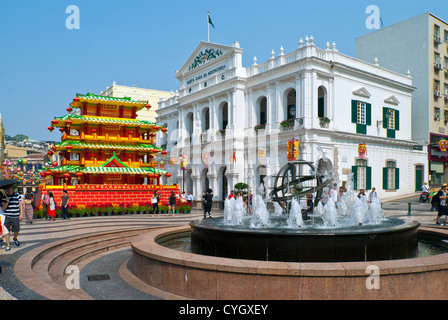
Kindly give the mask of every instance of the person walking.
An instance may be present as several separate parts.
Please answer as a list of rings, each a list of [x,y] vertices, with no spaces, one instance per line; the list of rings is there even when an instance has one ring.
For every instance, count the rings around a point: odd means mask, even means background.
[[[374,199],[378,197],[377,194],[375,187],[374,186],[369,194],[368,198],[368,202],[371,203],[375,200]]]
[[[54,196],[52,192],[49,192],[49,197],[50,197],[48,209],[48,216],[50,217],[49,221],[55,221],[56,217],[56,203],[54,199]]]
[[[210,218],[212,218],[211,213],[212,206],[213,200],[213,195],[210,189],[209,188],[206,192],[205,197],[204,216],[205,219],[208,212],[209,219]]]
[[[68,207],[69,209],[69,198],[67,190],[63,190],[63,194],[61,198],[61,204],[62,216],[63,220],[70,220],[69,212]]]
[[[5,248],[7,243],[2,240],[9,234],[9,230],[5,227],[4,222],[5,224],[5,217],[4,213],[3,208],[4,207],[0,206],[0,238],[1,248]],[[2,202],[3,198],[7,197],[6,196],[3,189],[0,189],[0,203]]]
[[[448,212],[447,193],[447,189],[448,185],[446,183],[442,184],[441,188],[438,193],[437,196],[439,200],[438,211],[436,222],[437,225],[441,225],[440,221],[440,217],[444,215],[445,215],[447,220],[448,218]],[[445,221],[445,226],[446,224],[446,220]]]
[[[157,192],[158,191],[154,191],[153,197],[151,198],[152,208],[152,217],[157,209],[157,214],[159,214],[159,209],[158,205],[160,198],[159,200],[159,196]]]
[[[34,211],[32,204],[32,198],[31,194],[27,194],[26,193],[24,202],[25,210],[25,222],[28,223],[32,224],[33,223],[33,219]]]
[[[193,206],[193,196],[190,191],[189,193],[188,191],[187,197],[186,195],[186,200],[189,205]]]
[[[50,196],[49,195],[50,191],[47,191],[46,193],[42,195],[42,203],[43,211],[45,216],[44,217],[45,220],[48,219],[48,209],[50,200]]]
[[[20,222],[23,217],[23,207],[21,197],[19,193],[15,191],[12,185],[6,186],[6,196],[2,200],[2,208],[4,212],[5,218],[4,226],[8,229],[9,232],[6,236],[6,251],[11,250],[10,243],[10,235],[13,231],[13,240],[16,246],[20,246],[20,241],[19,243],[18,237],[20,229]]]
[[[175,213],[175,208],[177,200],[177,198],[173,191],[171,191],[170,196],[168,200],[169,208],[168,213],[168,217],[172,209],[173,217]]]

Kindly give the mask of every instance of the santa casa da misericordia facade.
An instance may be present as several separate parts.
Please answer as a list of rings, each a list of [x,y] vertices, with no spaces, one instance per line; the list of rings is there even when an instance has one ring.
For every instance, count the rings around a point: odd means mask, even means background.
[[[169,135],[159,135],[159,144],[167,149],[170,159],[165,169],[171,172],[181,187],[199,199],[206,188],[214,190],[214,200],[223,200],[238,182],[248,183],[253,191],[264,180],[271,188],[273,182],[271,178],[287,161],[287,142],[294,139],[299,141],[299,158],[317,163],[323,156],[330,162],[339,185],[345,185],[352,172],[356,190],[376,188],[380,197],[385,198],[411,193],[421,188],[415,184],[427,180],[427,155],[423,148],[417,148],[411,138],[411,100],[414,89],[410,74],[404,75],[381,68],[377,61],[369,63],[341,54],[336,48],[336,44],[327,44],[325,49],[317,48],[312,37],[300,40],[297,49],[287,55],[281,47],[278,55],[272,50],[270,59],[260,64],[255,56],[251,67],[242,67],[243,50],[237,42],[230,46],[206,42],[200,43],[175,76],[179,81],[179,90],[169,98],[159,102],[157,122],[168,128]]]

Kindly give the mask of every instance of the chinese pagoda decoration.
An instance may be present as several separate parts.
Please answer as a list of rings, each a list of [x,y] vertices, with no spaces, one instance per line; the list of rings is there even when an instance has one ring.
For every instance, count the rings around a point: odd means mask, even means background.
[[[163,128],[152,121],[137,120],[137,112],[142,109],[151,107],[147,101],[134,101],[127,97],[122,98],[101,96],[88,93],[87,95],[77,94],[73,101],[67,109],[68,114],[61,117],[55,117],[48,129],[52,131],[57,127],[61,133],[61,142],[54,145],[48,155],[58,154],[61,158],[59,166],[47,168],[43,175],[51,178],[53,186],[62,186],[66,189],[83,190],[151,190],[149,191],[178,188],[176,184],[168,189],[161,185],[161,177],[170,178],[168,172],[158,168],[158,163],[155,159],[157,155],[165,156],[166,151],[155,146],[156,133]],[[162,133],[166,134],[165,128]],[[52,188],[47,186],[47,190]]]

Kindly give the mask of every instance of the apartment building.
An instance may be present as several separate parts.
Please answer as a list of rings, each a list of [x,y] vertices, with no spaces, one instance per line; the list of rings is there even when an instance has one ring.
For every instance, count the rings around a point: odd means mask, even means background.
[[[448,157],[443,145],[448,139],[448,23],[432,13],[425,13],[418,16],[372,32],[356,39],[356,57],[369,62],[375,62],[383,67],[400,73],[409,74],[413,80],[413,85],[416,89],[413,94],[412,101],[412,138],[423,148],[427,148],[429,165],[428,172],[422,175],[423,178],[428,173],[431,185],[437,185],[448,181]],[[416,187],[420,184],[418,180]]]

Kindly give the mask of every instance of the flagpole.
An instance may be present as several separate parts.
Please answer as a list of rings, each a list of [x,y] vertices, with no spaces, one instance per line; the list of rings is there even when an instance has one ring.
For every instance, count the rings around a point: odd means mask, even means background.
[[[207,15],[207,19],[208,33],[208,42],[210,42],[210,38],[209,25],[210,27],[209,18],[209,11]]]

